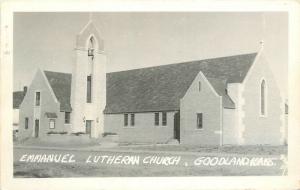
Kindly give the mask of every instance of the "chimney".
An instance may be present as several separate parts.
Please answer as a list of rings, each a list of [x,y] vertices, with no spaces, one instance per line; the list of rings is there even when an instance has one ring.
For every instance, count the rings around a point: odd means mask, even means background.
[[[23,89],[24,95],[26,95],[27,91],[27,86],[24,86]]]

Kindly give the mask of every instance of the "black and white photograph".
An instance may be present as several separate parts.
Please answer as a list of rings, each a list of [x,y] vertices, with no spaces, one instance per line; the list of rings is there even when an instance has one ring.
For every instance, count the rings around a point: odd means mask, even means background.
[[[44,1],[26,0],[2,0],[0,6],[0,190],[50,189],[129,190],[135,189],[148,190],[181,190],[185,189],[198,190],[299,190],[300,120],[300,93],[298,89],[300,78],[300,45],[300,3],[295,0],[261,1],[218,1],[178,0],[170,1],[158,0],[86,1],[76,0]]]
[[[11,125],[13,144],[13,178],[118,177],[161,177],[214,176],[288,176],[288,119],[289,111],[288,88],[288,12],[14,12],[13,17],[13,90],[12,94],[13,121]]]

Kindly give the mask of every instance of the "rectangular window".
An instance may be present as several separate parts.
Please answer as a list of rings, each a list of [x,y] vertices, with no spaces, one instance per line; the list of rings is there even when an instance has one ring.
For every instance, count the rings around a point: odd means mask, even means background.
[[[201,91],[201,82],[199,82],[198,86],[198,90]]]
[[[35,106],[40,106],[40,100],[41,96],[40,98],[40,92],[36,92],[35,97]]]
[[[87,77],[87,103],[91,103],[92,101],[92,76],[90,75],[88,76]]]
[[[162,125],[165,126],[167,125],[167,113],[166,112],[162,112]]]
[[[203,129],[203,114],[201,113],[197,113],[197,129]]]
[[[159,113],[157,113],[159,112],[155,113],[154,123],[156,127],[157,126],[159,125]]]
[[[131,126],[134,126],[135,124],[135,114],[131,114]]]
[[[69,124],[70,122],[70,112],[65,112],[65,124]]]
[[[50,129],[54,129],[55,127],[55,120],[54,119],[50,119],[49,122],[49,127]]]
[[[128,114],[124,114],[124,126],[128,126]]]
[[[29,118],[27,116],[25,119],[25,129],[28,129],[29,122]]]

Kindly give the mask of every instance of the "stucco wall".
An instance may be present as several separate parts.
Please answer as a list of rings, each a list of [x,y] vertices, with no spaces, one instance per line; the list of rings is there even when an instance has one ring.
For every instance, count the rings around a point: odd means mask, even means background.
[[[220,145],[221,141],[220,132],[222,120],[222,100],[220,96],[216,93],[207,80],[204,75],[200,72],[194,80],[184,96],[180,102],[180,134],[181,144],[209,145]],[[196,113],[203,113],[203,130],[196,129],[197,121]],[[201,91],[198,90],[198,84],[201,80]]]
[[[235,109],[223,109],[223,143],[224,145],[233,144],[238,144],[238,126],[236,120],[237,114],[237,110]]]
[[[244,103],[242,107],[244,113],[242,120],[242,135],[244,144],[269,144],[273,145],[282,144],[282,136],[281,132],[283,125],[283,116],[284,110],[282,110],[282,101],[278,87],[272,73],[262,52],[258,56],[256,61],[253,66],[250,70],[246,79],[245,78],[242,94],[243,101]],[[266,101],[267,105],[267,112],[266,116],[260,116],[260,94],[261,82],[264,78],[266,82],[266,87],[267,97]]]
[[[50,89],[43,75],[42,71],[38,70],[30,86],[29,87],[25,97],[20,107],[19,122],[19,138],[22,139],[34,136],[34,119],[40,119],[39,137],[41,138],[46,135],[50,131],[68,131],[70,128],[65,128],[64,123],[64,112],[60,112],[59,109],[60,105],[59,102],[56,102]],[[34,115],[34,100],[36,91],[41,91],[41,98],[40,113]],[[45,114],[47,112],[53,112],[57,114],[58,118],[55,119],[55,129],[49,129],[49,120]],[[25,129],[25,117],[29,117],[28,129]]]
[[[227,125],[225,131],[228,127],[236,131],[232,132],[237,136],[231,137],[229,133],[229,137],[226,137],[228,136],[224,134],[223,137],[229,139],[227,138],[235,138],[235,144],[242,144],[241,133],[242,129],[243,130],[241,126],[243,114],[244,114],[242,108],[243,103],[243,99],[241,97],[241,93],[243,88],[243,84],[239,83],[229,83],[228,82],[227,87],[228,94],[235,104],[234,114],[234,123],[235,127],[229,126],[226,123],[226,118],[224,125]],[[226,139],[224,143],[225,144],[230,144],[233,142],[228,143]],[[226,113],[222,115],[227,118]]]
[[[160,125],[155,127],[154,123],[154,113],[150,112],[146,113],[135,113],[135,123],[134,127],[130,126],[130,113],[128,116],[128,126],[124,126],[124,114],[105,114],[104,121],[104,132],[111,132],[119,134],[119,142],[132,142],[137,143],[135,142],[148,143],[165,143],[174,137],[174,116],[175,112],[167,112],[167,126],[162,126],[162,114],[163,113],[159,112],[160,116]]]
[[[72,132],[85,132],[86,128],[84,120],[92,120],[92,133],[93,137],[97,137],[103,132],[104,118],[103,110],[104,110],[106,102],[106,59],[105,55],[99,53],[95,53],[92,75],[92,102],[87,104],[86,100],[87,82],[87,77],[90,73],[88,68],[91,63],[88,62],[87,50],[78,49],[75,51],[76,55],[76,62],[74,65],[72,77],[71,103],[73,108],[72,115],[72,126],[73,124]]]

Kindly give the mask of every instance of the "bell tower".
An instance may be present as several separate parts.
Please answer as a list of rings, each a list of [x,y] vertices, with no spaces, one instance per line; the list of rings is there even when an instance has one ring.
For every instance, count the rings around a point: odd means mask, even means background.
[[[72,132],[82,132],[87,133],[90,137],[95,138],[99,137],[103,133],[104,123],[104,116],[103,111],[106,104],[106,57],[104,53],[104,48],[103,41],[100,37],[100,34],[91,19],[77,36],[75,52],[76,56],[76,60],[73,66],[72,79],[71,99],[72,111],[71,119],[72,123]]]

